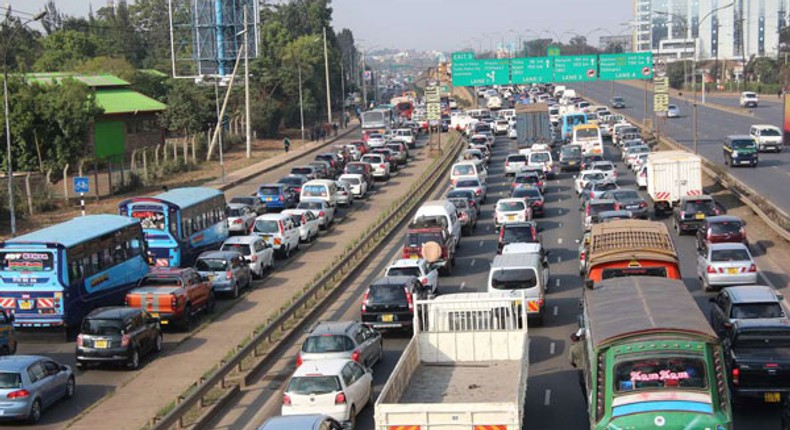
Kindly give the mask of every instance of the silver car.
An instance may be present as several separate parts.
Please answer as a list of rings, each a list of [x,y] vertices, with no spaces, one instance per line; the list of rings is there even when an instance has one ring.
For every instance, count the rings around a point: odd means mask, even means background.
[[[27,421],[32,424],[39,422],[43,411],[62,398],[70,399],[74,396],[76,386],[75,379],[72,369],[68,366],[60,364],[51,359],[41,356],[2,356],[0,360],[0,396],[3,400],[0,404],[0,413],[4,419],[8,418]]]
[[[742,243],[713,243],[704,245],[698,252],[697,274],[701,285],[705,291],[715,288],[719,289],[723,286],[757,284],[757,266],[747,246]]]
[[[358,321],[324,321],[317,324],[311,329],[297,356],[297,367],[306,361],[342,358],[351,359],[370,368],[382,358],[383,352],[383,340],[381,334]]]
[[[277,416],[269,419],[261,426],[256,430],[292,430],[296,429],[303,430],[343,430],[351,427],[340,423],[328,416],[317,414],[309,415]]]
[[[344,207],[351,207],[353,204],[353,199],[354,199],[350,185],[346,182],[338,180],[335,182],[337,189],[337,204]]]
[[[310,210],[319,220],[319,225],[321,229],[327,229],[334,222],[335,214],[335,208],[329,205],[325,200],[316,198],[306,198],[301,200],[296,209]]]
[[[256,212],[250,207],[244,204],[236,203],[231,203],[227,205],[228,209],[228,218],[229,232],[245,235],[251,230],[257,216]]]

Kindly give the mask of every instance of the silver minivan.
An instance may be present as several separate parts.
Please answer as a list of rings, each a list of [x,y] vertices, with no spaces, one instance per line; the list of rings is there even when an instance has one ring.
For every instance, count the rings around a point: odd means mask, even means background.
[[[546,259],[538,252],[519,252],[498,254],[494,259],[489,274],[487,289],[489,293],[496,293],[509,295],[514,294],[525,294],[526,299],[523,305],[527,307],[527,316],[533,318],[536,324],[542,325],[545,312],[545,301],[546,287],[549,281],[549,269]]]

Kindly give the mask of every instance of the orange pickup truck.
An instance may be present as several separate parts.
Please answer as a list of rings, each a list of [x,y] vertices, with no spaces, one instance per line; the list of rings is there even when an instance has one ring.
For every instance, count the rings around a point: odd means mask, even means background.
[[[194,268],[181,268],[157,267],[139,281],[138,286],[127,293],[125,302],[128,307],[144,309],[160,320],[162,325],[173,323],[178,324],[182,329],[187,331],[191,330],[197,315],[202,312],[212,313],[215,305],[215,298],[212,287],[212,283],[206,278],[201,276]]]

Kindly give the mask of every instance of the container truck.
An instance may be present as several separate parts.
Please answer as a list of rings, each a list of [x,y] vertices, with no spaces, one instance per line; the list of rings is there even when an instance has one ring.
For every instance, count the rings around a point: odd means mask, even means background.
[[[480,293],[463,293],[439,296],[435,300],[415,301],[414,335],[392,372],[375,404],[375,430],[390,430],[395,428],[431,430],[495,428],[505,430],[521,430],[524,417],[524,403],[526,395],[528,367],[528,336],[523,294],[516,296]]]
[[[647,159],[647,189],[653,203],[656,214],[667,213],[671,212],[673,205],[677,204],[681,197],[702,195],[702,177],[701,158],[694,154],[683,151],[662,151],[650,153]]]
[[[551,124],[548,109],[548,105],[544,103],[535,103],[524,105],[518,105],[515,112],[516,118],[516,130],[518,146],[521,148],[529,147],[534,143],[551,143]]]

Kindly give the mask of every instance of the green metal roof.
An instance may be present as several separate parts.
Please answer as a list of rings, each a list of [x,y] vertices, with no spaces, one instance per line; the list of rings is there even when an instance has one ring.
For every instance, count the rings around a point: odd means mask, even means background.
[[[139,112],[154,112],[166,110],[167,106],[160,102],[135,91],[128,89],[110,89],[104,90],[100,89],[96,91],[96,100],[98,105],[104,109],[104,114],[138,113]]]
[[[62,79],[70,77],[79,81],[92,88],[111,87],[125,87],[130,86],[130,83],[111,74],[83,75],[66,72],[55,72],[51,73],[33,73],[24,75],[28,81],[43,84],[50,84],[59,83]]]

